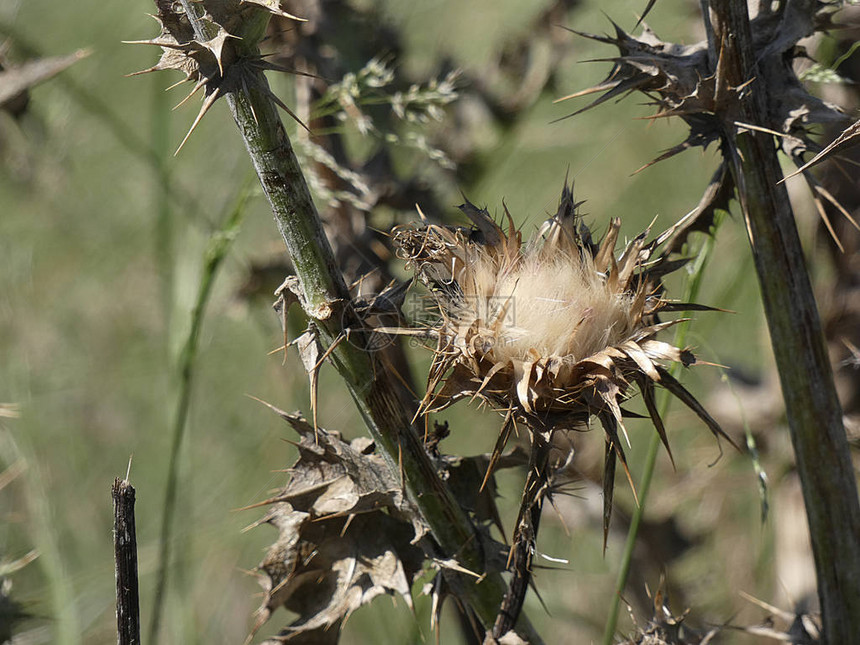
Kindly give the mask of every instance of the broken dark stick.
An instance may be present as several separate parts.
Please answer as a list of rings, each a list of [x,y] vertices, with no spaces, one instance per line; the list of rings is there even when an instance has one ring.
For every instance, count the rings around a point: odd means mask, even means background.
[[[114,535],[116,586],[117,645],[140,645],[140,620],[136,533],[134,508],[135,500],[135,490],[128,481],[116,478],[112,487],[112,495],[114,507]]]

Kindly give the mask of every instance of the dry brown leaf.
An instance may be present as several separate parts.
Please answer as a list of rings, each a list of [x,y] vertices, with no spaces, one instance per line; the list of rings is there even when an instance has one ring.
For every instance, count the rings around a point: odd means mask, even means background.
[[[860,119],[846,128],[837,138],[809,161],[792,173],[786,176],[785,179],[793,177],[836,154],[860,144]]]
[[[281,632],[279,638],[292,640],[304,634],[305,642],[335,642],[341,626],[353,611],[380,595],[398,593],[411,607],[411,586],[424,565],[424,552],[415,544],[426,530],[417,513],[404,497],[398,481],[389,465],[375,452],[373,442],[363,437],[347,443],[336,433],[314,427],[298,414],[289,414],[270,406],[300,435],[298,460],[290,470],[290,480],[286,487],[266,502],[271,509],[257,524],[267,523],[278,528],[279,536],[258,568],[265,595],[253,632],[257,631],[280,606],[297,613],[299,617]]]
[[[266,95],[301,125],[305,127],[292,110],[273,94],[261,76],[262,71],[272,69],[272,65],[262,59],[255,46],[263,36],[268,15],[276,15],[301,20],[280,9],[276,0],[201,0],[188,5],[199,9],[202,17],[199,21],[204,38],[199,35],[186,15],[182,4],[168,0],[154,0],[159,12],[155,17],[161,28],[160,34],[151,40],[127,41],[131,44],[145,44],[161,47],[162,55],[156,65],[134,74],[176,69],[186,75],[182,82],[193,82],[193,88],[180,105],[203,88],[204,101],[191,127],[176,152],[180,150],[216,100],[228,93],[253,87]]]

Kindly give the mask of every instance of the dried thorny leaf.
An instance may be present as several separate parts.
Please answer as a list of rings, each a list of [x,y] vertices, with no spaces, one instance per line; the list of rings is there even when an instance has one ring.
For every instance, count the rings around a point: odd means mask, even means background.
[[[680,618],[673,615],[660,591],[654,599],[654,617],[644,629],[637,626],[637,634],[633,639],[625,641],[619,645],[707,645],[718,634],[724,634],[730,630],[745,633],[762,638],[769,642],[786,643],[792,645],[820,645],[822,638],[821,615],[801,604],[792,611],[787,611],[756,598],[742,591],[740,595],[750,602],[766,610],[769,614],[760,624],[747,626],[726,624],[706,630],[692,630],[682,623],[690,612],[687,610]]]
[[[318,387],[319,373],[322,361],[323,349],[318,338],[318,333],[314,324],[310,323],[309,328],[293,341],[297,348],[301,360],[309,379],[313,420],[313,426],[317,427],[318,395]]]
[[[266,70],[287,71],[263,59],[256,46],[263,36],[270,16],[275,15],[302,20],[281,10],[277,0],[203,0],[185,3],[171,0],[154,0],[159,12],[155,17],[161,28],[161,33],[154,39],[128,42],[132,44],[145,44],[159,46],[163,52],[157,64],[136,74],[167,70],[178,70],[185,74],[184,82],[193,82],[193,89],[178,105],[182,104],[203,88],[204,102],[192,126],[180,145],[180,149],[206,113],[218,98],[228,93],[253,87],[265,94],[301,124],[295,114],[273,94],[259,73]],[[185,12],[184,6],[192,7],[199,12],[201,27],[196,28]]]
[[[690,628],[683,623],[687,613],[679,617],[674,616],[665,608],[662,616],[657,616],[628,640],[624,641],[621,645],[708,645],[720,630],[713,628],[704,633]]]
[[[287,539],[275,543],[259,567],[265,574],[263,584],[267,591],[267,598],[258,620],[265,620],[274,608],[282,606],[299,614],[299,618],[281,632],[284,641],[293,635],[316,630],[330,630],[337,633],[350,614],[379,595],[399,593],[411,607],[411,586],[416,576],[422,571],[423,551],[410,543],[413,533],[408,523],[401,522],[382,512],[316,521],[286,505],[276,505],[266,521],[277,527]]]
[[[411,585],[424,566],[424,552],[415,544],[426,530],[421,518],[406,500],[393,470],[375,451],[370,439],[360,438],[347,443],[337,433],[314,427],[298,414],[289,414],[270,406],[300,435],[298,460],[290,470],[290,480],[286,487],[265,502],[270,511],[256,524],[268,523],[279,529],[279,536],[258,568],[265,595],[252,635],[266,622],[279,606],[298,613],[299,617],[281,632],[274,642],[298,638],[308,642],[335,642],[341,626],[353,611],[382,594],[400,594],[411,608]]]
[[[711,142],[719,141],[726,159],[736,158],[735,136],[741,131],[754,130],[772,134],[780,148],[804,174],[817,207],[835,240],[839,243],[824,211],[824,203],[832,203],[854,224],[851,214],[839,206],[807,170],[811,163],[804,165],[804,156],[822,149],[811,137],[813,125],[845,121],[846,116],[839,108],[810,94],[799,79],[793,64],[795,59],[807,56],[806,51],[796,43],[801,39],[833,26],[830,20],[833,7],[825,3],[802,3],[782,2],[774,12],[769,3],[759,3],[759,13],[750,21],[757,66],[757,75],[735,88],[727,80],[732,61],[727,60],[720,38],[730,38],[729,34],[713,34],[708,21],[709,39],[692,45],[664,42],[646,26],[637,38],[613,23],[615,35],[600,36],[578,32],[581,36],[615,46],[620,51],[608,76],[600,85],[563,97],[561,101],[600,92],[599,98],[568,116],[572,116],[636,90],[647,95],[658,111],[650,118],[681,117],[689,127],[689,134],[685,140],[662,154],[643,168],[693,147],[706,148]],[[760,123],[743,123],[740,104],[754,93],[760,95],[765,105],[765,121]],[[709,209],[700,209],[702,218],[708,218]],[[844,143],[851,137],[849,128],[843,135]],[[696,225],[697,230],[707,230],[707,224]]]
[[[810,168],[843,151],[851,148],[860,144],[860,119],[858,121],[849,126],[832,142],[817,154],[808,162],[786,177],[786,179],[794,176],[805,171]]]

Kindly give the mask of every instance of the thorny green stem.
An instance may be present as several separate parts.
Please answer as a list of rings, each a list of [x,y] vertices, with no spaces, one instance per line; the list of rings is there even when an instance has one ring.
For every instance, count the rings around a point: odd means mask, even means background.
[[[205,263],[198,295],[191,316],[191,327],[179,360],[180,383],[179,388],[179,398],[174,419],[165,498],[162,507],[162,520],[159,543],[158,569],[150,623],[149,642],[158,643],[163,608],[167,586],[175,509],[178,498],[180,451],[185,434],[190,406],[199,336],[205,311],[218,269],[226,256],[232,241],[246,211],[245,206],[251,192],[246,187],[241,193],[223,228],[212,236],[206,251]]]
[[[611,645],[614,641],[621,601],[628,579],[639,528],[646,509],[649,492],[661,443],[659,436],[655,431],[652,435],[649,445],[642,477],[638,488],[639,504],[634,510],[623,552],[615,587],[615,593],[612,598],[603,636],[603,645]],[[684,298],[684,302],[696,302],[707,263],[713,250],[717,231],[723,219],[724,215],[722,211],[717,211],[710,235],[706,237],[698,254],[687,281]],[[675,333],[674,346],[685,347],[689,321],[679,323]],[[662,390],[660,394],[660,417],[665,419],[672,399],[667,390]],[[681,364],[675,363],[670,368],[670,374],[676,376]],[[686,318],[688,314],[684,313],[682,317]]]
[[[725,127],[726,149],[733,151],[732,169],[749,235],[780,380],[805,503],[816,570],[823,625],[823,642],[832,645],[855,642],[860,631],[860,504],[841,412],[814,298],[785,185],[777,183],[783,178],[771,135],[759,132],[745,132],[735,135],[733,127]],[[740,105],[742,121],[749,123],[765,123],[764,98],[755,82],[759,72],[751,35],[747,3],[740,0],[711,0],[716,32],[727,60],[728,83],[735,88],[752,79],[748,96]]]
[[[298,277],[307,314],[315,321],[323,345],[332,348],[331,359],[350,391],[377,447],[390,466],[403,479],[409,497],[419,510],[439,548],[439,558],[455,558],[461,566],[482,576],[480,583],[446,569],[446,577],[465,606],[470,607],[485,630],[491,628],[505,590],[504,582],[499,572],[488,573],[480,543],[468,517],[438,476],[411,421],[397,394],[397,384],[375,355],[360,349],[362,342],[344,342],[346,333],[360,335],[364,326],[352,310],[349,291],[337,266],[301,169],[274,103],[269,94],[267,81],[261,72],[248,68],[243,90],[226,94],[227,101],[267,197]],[[205,38],[206,25],[200,20],[195,7],[189,0],[182,2],[198,36]],[[518,628],[531,643],[543,642],[525,618],[521,617]],[[245,54],[253,55],[258,52],[249,49]]]

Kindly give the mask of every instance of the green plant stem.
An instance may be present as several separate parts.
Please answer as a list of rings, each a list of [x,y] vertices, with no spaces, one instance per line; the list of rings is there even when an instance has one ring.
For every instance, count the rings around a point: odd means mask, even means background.
[[[26,468],[26,482],[23,491],[31,526],[30,530],[33,544],[39,556],[36,560],[45,577],[47,590],[44,602],[49,606],[52,643],[59,645],[79,645],[83,644],[79,604],[80,596],[73,583],[63,552],[62,545],[66,545],[58,527],[58,521],[53,505],[57,495],[48,493],[45,484],[53,479],[50,469],[43,468],[36,456],[30,433],[21,434],[21,445],[16,439],[12,431],[7,431],[0,423],[0,458],[8,464],[22,462]]]
[[[806,509],[816,570],[823,625],[823,642],[833,645],[856,642],[860,629],[860,503],[844,427],[822,329],[785,185],[777,183],[783,178],[771,135],[747,131],[734,135],[735,128],[727,124],[724,136],[729,150],[733,152],[732,169],[748,231],[779,376]],[[754,80],[760,75],[753,45],[746,2],[735,0],[711,0],[717,35],[721,41],[730,87],[739,87],[752,80],[747,98],[741,102],[739,120],[748,123],[766,123],[763,98]]]
[[[643,471],[638,490],[639,504],[634,510],[623,552],[615,587],[615,593],[612,598],[603,636],[603,645],[612,645],[616,631],[621,599],[628,579],[639,528],[646,509],[649,492],[661,443],[659,436],[655,431],[651,437]],[[725,216],[724,211],[716,211],[711,234],[705,238],[688,278],[685,290],[684,301],[689,303],[697,300],[706,267],[713,251],[717,231]],[[678,323],[673,344],[678,347],[685,347],[689,321]],[[661,390],[659,415],[665,419],[672,399],[667,390]],[[670,366],[670,373],[675,377],[680,368],[680,364],[676,363]],[[686,317],[689,313],[684,313],[681,317]]]
[[[363,325],[352,309],[349,291],[338,268],[305,179],[262,73],[248,68],[243,90],[227,93],[226,99],[265,192],[299,280],[305,312],[315,321],[322,344],[331,349],[331,359],[347,386],[381,454],[404,481],[407,493],[428,525],[442,559],[454,559],[463,567],[482,576],[480,581],[446,569],[446,577],[460,600],[474,612],[484,629],[492,628],[506,585],[500,573],[489,573],[481,546],[470,520],[438,475],[397,393],[397,383],[376,356],[361,349],[364,343],[344,341],[347,329],[351,335],[362,335]],[[198,37],[207,38],[207,25],[199,19],[198,8],[188,0],[183,0],[183,5]],[[523,616],[517,627],[533,644],[542,642]],[[254,56],[259,52],[243,41],[243,55]]]
[[[162,512],[157,568],[156,584],[151,611],[149,642],[158,644],[164,602],[167,588],[170,566],[174,516],[178,499],[180,454],[187,427],[200,333],[206,308],[218,270],[226,256],[246,211],[245,207],[250,195],[250,187],[246,186],[240,193],[222,229],[213,234],[207,246],[199,291],[192,311],[190,329],[179,359],[179,398],[174,419],[168,469],[168,476]]]

